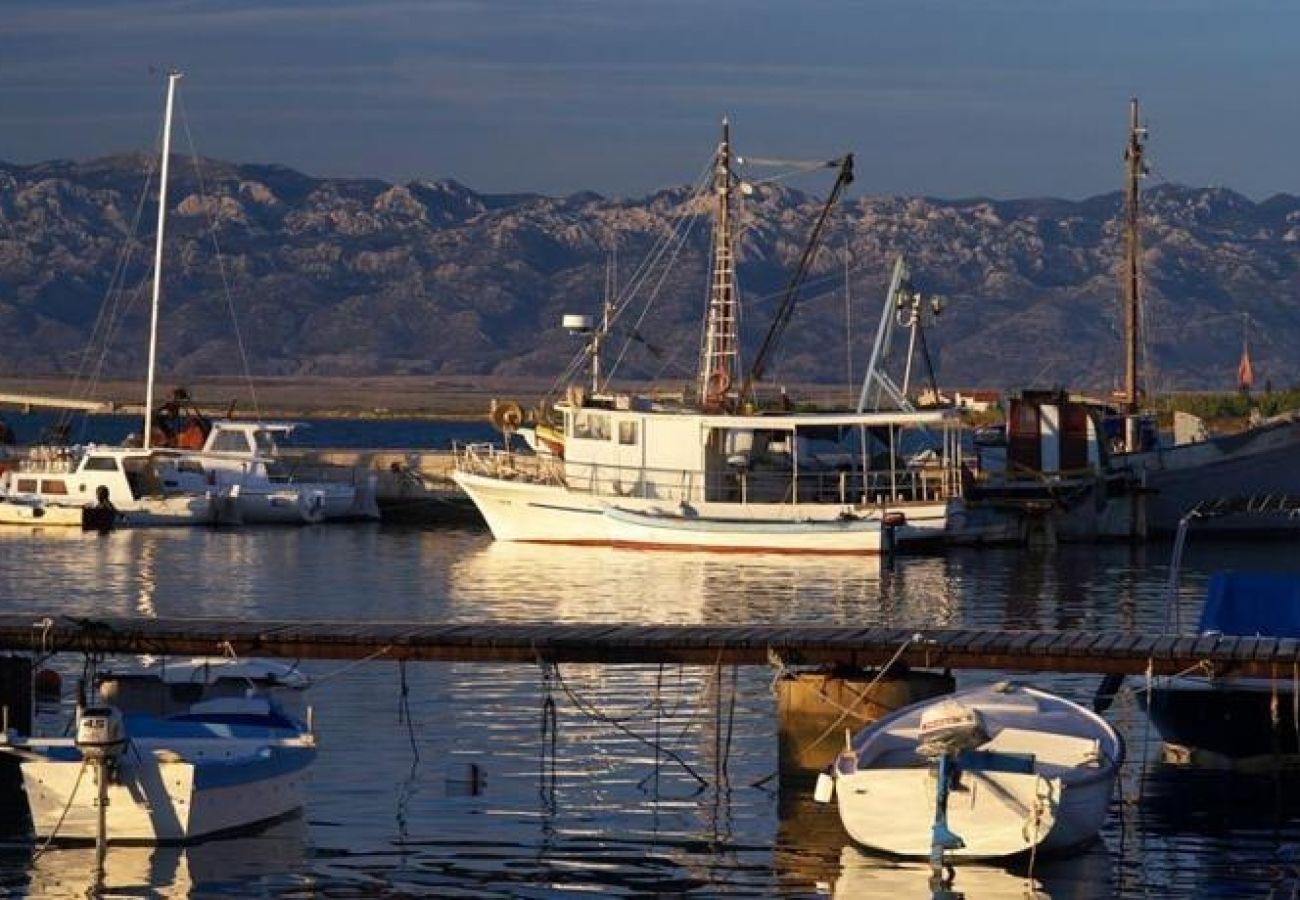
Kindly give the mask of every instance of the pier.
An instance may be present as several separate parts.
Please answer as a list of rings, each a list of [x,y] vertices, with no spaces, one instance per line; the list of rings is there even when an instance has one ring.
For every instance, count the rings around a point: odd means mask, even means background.
[[[685,625],[287,621],[198,618],[176,619],[51,617],[0,615],[0,651],[113,654],[208,655],[231,651],[240,655],[301,659],[550,663],[752,665],[872,667],[897,661],[910,667],[1031,672],[1168,675],[1192,670],[1268,678],[1291,677],[1300,670],[1300,640],[1259,637],[1146,635],[1127,632],[1069,631],[1010,631],[993,629],[853,627],[805,625]]]

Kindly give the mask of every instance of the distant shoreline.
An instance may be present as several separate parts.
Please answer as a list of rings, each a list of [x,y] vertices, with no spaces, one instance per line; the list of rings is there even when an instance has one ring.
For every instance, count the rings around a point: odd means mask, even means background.
[[[347,377],[302,376],[258,377],[250,380],[229,376],[208,376],[162,382],[155,390],[155,407],[170,398],[173,389],[181,385],[206,414],[225,415],[233,400],[234,417],[346,419],[368,420],[406,419],[467,421],[487,418],[493,400],[517,403],[527,411],[557,389],[553,378],[470,376],[369,376]],[[0,377],[0,393],[111,403],[115,414],[140,414],[146,388],[141,381],[121,379],[103,380],[74,397],[70,378],[50,376]],[[841,404],[856,401],[856,391],[833,385],[791,385],[791,396],[813,402]],[[16,408],[13,402],[0,403],[0,414]],[[626,385],[622,389],[630,391],[645,390],[647,385]]]

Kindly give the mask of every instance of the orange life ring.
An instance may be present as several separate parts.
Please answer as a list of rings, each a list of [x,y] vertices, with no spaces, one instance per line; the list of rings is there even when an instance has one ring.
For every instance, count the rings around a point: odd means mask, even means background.
[[[731,378],[727,371],[720,369],[715,369],[708,377],[706,384],[707,393],[709,397],[722,397],[731,385]]]

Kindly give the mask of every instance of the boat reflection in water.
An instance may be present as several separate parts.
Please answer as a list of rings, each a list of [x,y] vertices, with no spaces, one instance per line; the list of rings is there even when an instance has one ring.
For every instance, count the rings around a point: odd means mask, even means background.
[[[962,863],[949,870],[950,877],[938,883],[933,882],[929,864],[922,862],[905,862],[890,858],[869,855],[852,846],[843,847],[840,859],[840,872],[833,885],[832,897],[845,899],[870,897],[927,898],[939,900],[1054,900],[1112,896],[1113,861],[1103,845],[1099,843],[1085,853],[1071,857],[1035,860],[1031,873],[1028,858],[1009,868],[989,865]]]
[[[34,897],[70,897],[129,896],[175,898],[211,895],[280,895],[293,889],[305,868],[307,824],[302,816],[294,816],[257,833],[185,846],[111,845],[107,850],[100,870],[95,846],[58,846],[36,856],[31,863],[27,894]],[[281,882],[278,888],[268,882],[271,878]]]
[[[955,604],[946,598],[953,588],[945,576],[943,558],[901,559],[893,570],[881,571],[875,564],[825,557],[772,554],[718,554],[549,545],[491,541],[470,549],[450,564],[450,618],[466,621],[503,620],[515,621],[652,622],[728,624],[738,622],[849,622],[866,626],[896,621],[950,618]],[[934,588],[917,590],[918,581]]]

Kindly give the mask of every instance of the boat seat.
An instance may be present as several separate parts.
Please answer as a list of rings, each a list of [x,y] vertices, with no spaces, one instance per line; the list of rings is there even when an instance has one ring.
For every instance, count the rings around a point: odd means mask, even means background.
[[[1072,769],[1084,766],[1096,766],[1100,764],[1100,745],[1098,739],[1045,731],[1008,727],[1002,729],[991,739],[979,747],[978,750],[1012,753],[1033,754],[1038,768],[1049,767],[1063,769]]]

